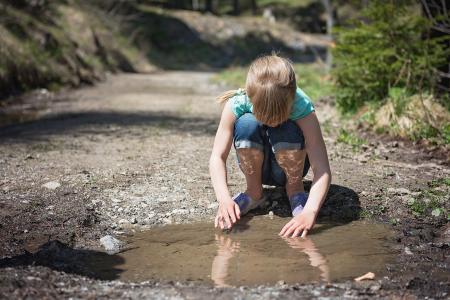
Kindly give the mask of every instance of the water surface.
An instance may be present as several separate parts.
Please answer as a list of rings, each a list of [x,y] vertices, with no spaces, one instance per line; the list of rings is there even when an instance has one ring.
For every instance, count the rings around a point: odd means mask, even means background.
[[[143,281],[153,279],[188,281],[202,281],[221,286],[272,284],[282,281],[293,284],[315,281],[334,281],[354,278],[370,271],[375,273],[379,279],[385,271],[385,266],[393,257],[388,245],[388,241],[391,234],[385,225],[357,221],[342,225],[336,224],[317,224],[307,239],[297,238],[284,239],[278,236],[279,231],[289,219],[276,217],[257,216],[250,219],[244,219],[228,233],[215,230],[211,223],[200,223],[184,225],[171,225],[139,233],[130,239],[131,249],[119,254],[125,263],[116,266],[120,271],[119,279],[127,281]],[[96,262],[96,273],[102,272],[101,262]]]

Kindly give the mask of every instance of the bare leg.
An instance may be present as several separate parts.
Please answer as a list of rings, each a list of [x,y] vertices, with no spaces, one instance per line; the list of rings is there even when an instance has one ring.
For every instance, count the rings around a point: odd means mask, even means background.
[[[285,173],[287,178],[286,185],[286,192],[289,198],[296,193],[300,192],[304,192],[304,188],[302,179],[305,160],[306,154],[306,150],[278,150],[275,155],[278,163]]]
[[[237,155],[238,153],[240,163],[240,167],[246,178],[247,189],[245,193],[250,196],[254,201],[258,200],[262,198],[262,168],[263,164],[264,156],[263,152],[257,149],[251,148],[242,148],[237,150]]]

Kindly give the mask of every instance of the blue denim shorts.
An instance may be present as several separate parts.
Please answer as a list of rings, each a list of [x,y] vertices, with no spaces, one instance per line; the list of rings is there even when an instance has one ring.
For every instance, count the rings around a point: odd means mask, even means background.
[[[279,150],[285,150],[304,149],[305,145],[304,137],[302,132],[295,121],[289,120],[275,127],[270,127],[258,122],[252,113],[246,113],[236,120],[234,127],[234,145],[235,149],[248,148],[253,148],[260,149],[264,154],[264,158],[262,174],[262,183],[266,185],[279,186],[285,186],[286,182],[286,176],[284,172],[277,162],[274,154]],[[306,156],[303,174],[304,177],[309,170],[310,164],[307,156]]]

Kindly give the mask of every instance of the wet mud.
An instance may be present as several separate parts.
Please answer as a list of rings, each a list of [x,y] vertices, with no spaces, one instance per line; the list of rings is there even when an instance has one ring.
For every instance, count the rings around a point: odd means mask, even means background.
[[[393,261],[394,254],[391,248],[393,234],[386,225],[358,221],[342,224],[317,224],[308,238],[283,238],[277,235],[286,222],[286,218],[263,216],[245,217],[229,232],[214,230],[212,223],[200,223],[165,226],[136,234],[129,241],[130,249],[117,255],[122,263],[115,266],[119,271],[119,279],[127,281],[144,281],[158,279],[178,281],[202,281],[219,287],[232,286],[252,286],[264,284],[275,284],[281,281],[289,284],[340,281],[354,278],[370,271],[381,277],[386,273],[385,264]],[[87,262],[91,270],[101,278],[108,277],[111,271],[108,259],[104,262],[101,256]]]

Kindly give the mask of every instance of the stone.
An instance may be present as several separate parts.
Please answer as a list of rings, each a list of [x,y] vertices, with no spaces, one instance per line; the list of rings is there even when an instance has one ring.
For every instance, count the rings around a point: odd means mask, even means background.
[[[49,182],[48,182],[42,185],[42,187],[44,187],[48,189],[54,190],[62,185],[59,182],[55,181],[51,181]]]
[[[436,209],[433,209],[431,213],[433,215],[431,216],[438,217],[441,215],[442,211],[442,209],[438,208],[434,208]]]
[[[123,245],[123,242],[110,235],[103,236],[105,237],[100,238],[100,242],[102,246],[103,246],[107,253],[111,255],[114,254],[118,253],[121,249]]]
[[[411,194],[411,191],[405,188],[388,188],[387,191],[389,193],[399,195]]]
[[[410,249],[409,247],[405,247],[404,250],[405,254],[409,255],[413,255],[413,253]]]

